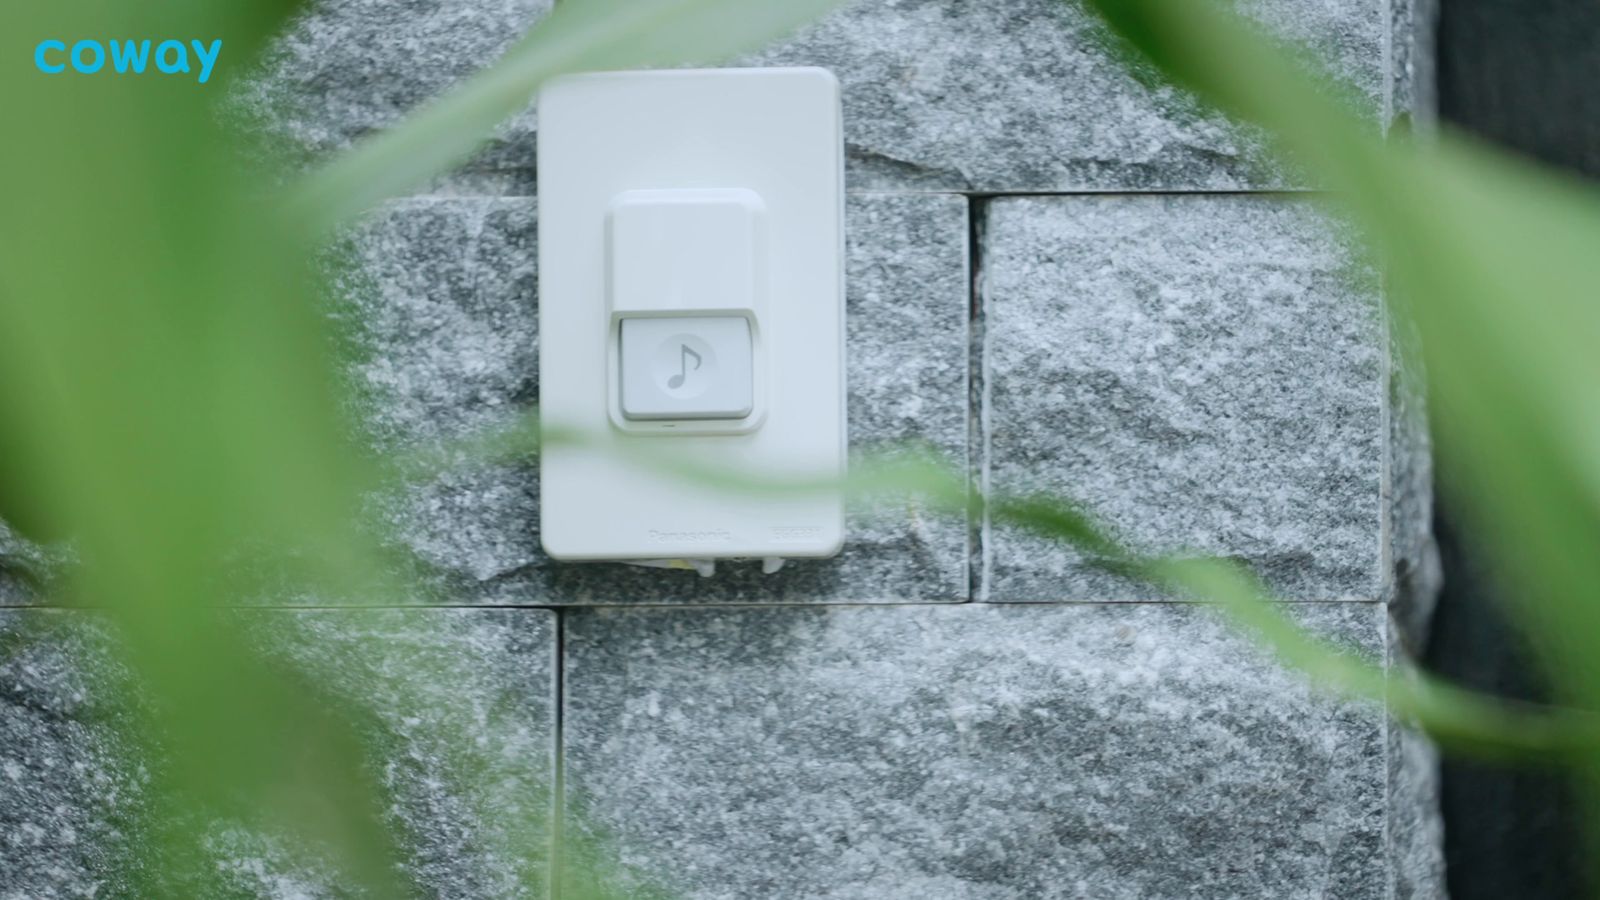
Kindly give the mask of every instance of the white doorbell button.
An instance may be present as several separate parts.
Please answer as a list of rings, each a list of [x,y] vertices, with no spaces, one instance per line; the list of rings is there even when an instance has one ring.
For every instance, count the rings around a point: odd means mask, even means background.
[[[674,419],[727,419],[748,417],[753,407],[752,339],[748,320],[742,316],[624,318],[620,323],[621,406],[624,416],[631,420]]]

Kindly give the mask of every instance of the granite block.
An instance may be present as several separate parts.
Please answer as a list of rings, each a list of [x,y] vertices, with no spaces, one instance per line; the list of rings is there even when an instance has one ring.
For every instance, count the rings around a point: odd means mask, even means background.
[[[348,146],[365,135],[392,126],[463,79],[494,62],[520,36],[552,8],[552,0],[474,0],[441,4],[435,0],[314,0],[273,45],[261,67],[234,92],[232,108],[252,131],[301,161],[325,157]],[[473,165],[485,168],[532,168],[536,116],[531,109],[502,124]]]
[[[43,610],[0,610],[0,898],[67,898],[129,895],[126,874],[138,862],[140,843],[135,824],[148,815],[149,770],[140,756],[140,744],[130,738],[137,717],[123,700],[134,688],[130,673],[117,656],[115,634],[97,617]]]
[[[856,188],[1006,191],[1252,189],[1298,186],[1269,157],[1259,136],[1143,71],[1129,71],[1105,28],[1075,0],[1007,0],[983,5],[952,0],[857,0],[799,34],[740,61],[750,65],[823,65],[838,73],[843,81],[851,185]],[[234,104],[254,130],[303,158],[322,157],[398,120],[456,82],[490,63],[551,8],[551,0],[481,0],[443,5],[425,0],[322,0],[294,22]],[[1347,86],[1365,120],[1381,123],[1391,104],[1408,102],[1410,81],[1393,77],[1391,68],[1409,65],[1409,29],[1394,31],[1404,45],[1390,50],[1391,6],[1408,16],[1409,3],[1380,0],[1238,0],[1240,11]],[[535,118],[531,109],[502,125],[470,168],[527,170],[534,165]]]
[[[1002,198],[988,205],[982,276],[987,481],[994,492],[1042,491],[1075,500],[1126,542],[1144,551],[1237,558],[1251,567],[1287,599],[1379,599],[1385,589],[1385,342],[1376,274],[1359,262],[1345,233],[1304,200],[1237,195]],[[1105,570],[1066,547],[997,523],[987,529],[982,597],[992,600],[1134,600],[1159,598],[1153,589]]]
[[[29,605],[35,598],[35,592],[32,580],[24,568],[18,567],[4,558],[3,551],[0,551],[0,607]]]
[[[532,409],[537,397],[537,334],[533,202],[526,199],[462,198],[400,201],[385,208],[348,240],[340,257],[350,262],[339,282],[340,314],[354,319],[362,351],[352,370],[372,442],[380,451],[425,445],[509,422]],[[794,561],[774,575],[761,575],[758,564],[721,564],[717,576],[608,564],[560,564],[546,558],[539,545],[537,465],[467,463],[376,501],[374,508],[448,602],[568,604],[650,602],[960,601],[967,598],[967,524],[958,518],[935,516],[917,504],[881,502],[852,510],[846,548],[840,557],[824,561]],[[847,353],[851,444],[856,453],[887,453],[913,442],[932,447],[957,467],[967,465],[968,273],[967,200],[949,195],[852,195],[847,205],[848,245]]]
[[[1386,717],[1376,707],[1338,703],[1278,666],[1204,607],[1189,604],[967,605],[750,609],[590,609],[571,612],[567,623],[563,737],[569,836],[599,833],[604,885],[622,896],[700,898],[1152,898],[1388,897]],[[1298,604],[1300,621],[1379,663],[1383,658],[1383,607],[1374,603]]]
[[[1391,722],[1388,734],[1388,761],[1389,856],[1392,868],[1393,896],[1397,900],[1444,900],[1448,897],[1442,805],[1442,775],[1439,750],[1426,735],[1400,722]],[[1387,640],[1389,668],[1396,677],[1406,677],[1397,670],[1407,657],[1403,631],[1398,625],[1391,609]]]
[[[1397,124],[1406,119],[1414,127],[1427,131],[1437,125],[1438,113],[1436,42],[1439,12],[1439,0],[1395,0],[1391,3],[1392,65],[1392,94],[1391,107]]]
[[[383,820],[401,847],[403,878],[424,896],[451,897],[548,897],[554,751],[555,615],[543,610],[370,610],[235,612],[255,647],[273,664],[369,714],[362,730],[371,769],[383,795]],[[0,611],[0,849],[0,897],[130,896],[132,873],[147,863],[152,779],[168,764],[161,752],[131,738],[144,699],[122,659],[115,631],[102,616],[62,611]],[[293,898],[355,895],[325,866],[262,823],[207,815],[204,848],[214,889],[231,896]]]
[[[856,0],[794,38],[750,58],[756,64],[813,64],[831,68],[842,78],[850,181],[853,188],[1020,191],[1273,189],[1299,186],[1299,181],[1272,162],[1257,132],[1236,125],[1147,70],[1130,71],[1108,30],[1076,0],[999,0],[985,4],[953,0]],[[1381,0],[1241,0],[1237,9],[1350,88],[1363,118],[1378,127],[1389,106],[1389,4]]]
[[[26,578],[13,571],[0,569],[0,607],[28,605],[34,598],[31,587]]]
[[[0,607],[24,605],[37,601],[38,587],[62,566],[70,556],[68,548],[43,546],[20,535],[4,521],[0,521]]]
[[[1391,572],[1386,597],[1391,606],[1398,641],[1413,656],[1420,658],[1425,652],[1433,615],[1443,583],[1443,570],[1432,529],[1434,508],[1432,448],[1427,409],[1426,381],[1421,359],[1420,334],[1398,309],[1390,316],[1389,423],[1389,470],[1387,480],[1387,554]]]
[[[536,203],[530,198],[464,198],[401,200],[383,207],[337,248],[336,314],[347,319],[357,350],[350,374],[368,435],[376,451],[393,452],[466,438],[531,412],[537,401]],[[434,479],[422,480],[375,500],[374,512],[423,566],[476,584],[536,562],[537,469],[529,464],[487,464],[467,462]]]
[[[380,727],[367,736],[373,768],[386,798],[385,823],[401,842],[404,875],[422,896],[536,898],[549,896],[555,754],[556,616],[547,610],[406,609],[384,610],[252,611],[240,613],[261,651],[348,703],[373,711]],[[225,851],[231,870],[256,893],[266,893],[275,878],[297,875],[292,857],[277,857],[278,844],[236,827],[217,830],[216,847]]]
[[[377,449],[386,450],[432,440],[462,437],[524,411],[537,395],[536,204],[532,198],[411,198],[386,205],[336,251],[337,314],[346,318],[360,348],[353,376]]]
[[[1426,736],[1402,725],[1390,723],[1390,779],[1389,796],[1390,842],[1389,854],[1393,873],[1393,897],[1397,900],[1445,900],[1448,896],[1445,855],[1445,825],[1441,811],[1442,778],[1439,751]]]

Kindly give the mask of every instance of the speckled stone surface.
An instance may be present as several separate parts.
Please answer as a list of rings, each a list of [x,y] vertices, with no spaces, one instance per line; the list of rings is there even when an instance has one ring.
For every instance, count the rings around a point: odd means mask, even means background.
[[[537,397],[536,202],[531,198],[458,198],[417,198],[389,203],[336,252],[352,265],[340,269],[335,280],[340,314],[351,317],[362,348],[354,385],[366,399],[365,420],[381,450],[438,438],[459,437],[505,421],[508,415],[525,410]]]
[[[953,190],[1186,190],[1290,187],[1298,183],[1269,161],[1256,134],[1231,124],[1183,92],[1127,72],[1103,27],[1075,1],[1010,0],[981,4],[944,0],[856,0],[801,34],[741,61],[753,65],[823,65],[843,79],[852,187]],[[457,80],[488,64],[550,8],[551,0],[474,0],[443,5],[423,0],[320,0],[278,43],[267,68],[241,91],[238,105],[257,128],[303,156],[323,156],[397,120]],[[1410,91],[1391,75],[1392,65],[1406,66],[1405,48],[1389,53],[1390,5],[1383,0],[1238,0],[1241,11],[1350,87],[1364,117],[1377,124]],[[536,119],[530,110],[505,124],[472,166],[487,169],[532,168]]]
[[[34,592],[29,578],[23,569],[8,561],[0,553],[0,607],[28,605],[34,598]]]
[[[1448,895],[1444,851],[1445,829],[1441,806],[1441,775],[1439,751],[1427,737],[1405,725],[1391,720],[1388,730],[1389,783],[1388,790],[1388,854],[1396,900],[1446,900]],[[1407,652],[1405,636],[1391,614],[1388,632],[1388,655],[1391,671],[1404,664]]]
[[[4,522],[0,520],[0,607],[25,605],[36,600],[37,584],[57,570],[69,555],[64,548],[43,547],[23,537]]]
[[[421,610],[254,611],[242,613],[268,658],[281,659],[313,682],[375,712],[381,727],[371,740],[374,770],[387,797],[385,822],[401,842],[405,875],[424,897],[548,897],[553,824],[552,803],[555,766],[556,626],[554,613],[543,610]],[[270,894],[274,880],[295,874],[290,857],[276,857],[277,845],[245,831],[218,828],[215,847],[226,852],[229,869],[254,893]]]
[[[1431,439],[1428,426],[1425,383],[1416,331],[1397,309],[1391,313],[1391,354],[1389,378],[1389,525],[1387,533],[1391,573],[1388,595],[1399,641],[1413,656],[1422,657],[1444,576],[1432,530],[1434,495]]]
[[[1430,128],[1437,123],[1437,68],[1435,43],[1439,12],[1439,0],[1391,0],[1391,62],[1393,85],[1391,105],[1395,118],[1408,117],[1413,125]]]
[[[0,607],[26,605],[32,597],[29,586],[24,578],[11,571],[0,569]]]
[[[234,95],[236,111],[257,131],[301,158],[324,157],[369,133],[391,126],[465,77],[489,65],[552,7],[552,0],[476,0],[442,3],[432,0],[315,0],[276,43],[263,68]],[[532,167],[535,119],[532,109],[504,124],[474,164],[486,168]]]
[[[510,421],[537,403],[537,290],[534,272],[534,205],[531,199],[452,198],[401,201],[386,208],[344,249],[350,266],[338,287],[363,335],[364,358],[351,374],[363,393],[373,441],[384,450],[413,446]],[[968,526],[959,519],[933,516],[919,506],[884,504],[852,511],[847,547],[836,560],[792,562],[776,575],[763,576],[756,564],[722,564],[716,577],[611,564],[560,564],[547,559],[538,545],[537,470],[529,465],[466,465],[376,504],[383,518],[453,602],[520,603],[955,601],[967,599]],[[914,441],[937,448],[954,466],[966,466],[968,337],[967,200],[952,195],[852,195],[848,204],[848,369],[851,445],[858,455]]]
[[[1427,737],[1398,724],[1390,723],[1390,791],[1389,798],[1390,832],[1390,862],[1393,874],[1394,896],[1398,900],[1445,900],[1448,896],[1444,851],[1445,825],[1440,811],[1441,781],[1439,751]]]
[[[568,620],[564,741],[568,805],[613,842],[614,878],[625,895],[724,898],[1153,898],[1387,898],[1385,854],[1386,720],[1378,710],[1333,703],[1274,665],[1202,607],[1187,605],[968,605],[950,607],[733,610],[583,610]],[[1307,624],[1379,661],[1383,655],[1383,607],[1353,604],[1304,604],[1297,613]]]
[[[415,198],[384,206],[335,255],[344,262],[334,286],[338,314],[349,318],[361,352],[351,375],[372,442],[379,451],[394,452],[462,438],[507,423],[535,408],[537,397],[536,203],[530,198]],[[456,466],[441,478],[418,482],[375,503],[377,513],[421,564],[474,585],[537,562],[537,469],[531,464]]]
[[[1246,196],[1001,198],[988,205],[983,274],[988,482],[995,491],[1045,490],[1074,498],[1126,540],[1145,551],[1238,557],[1289,599],[1378,599],[1384,588],[1383,520],[1385,348],[1375,276],[1355,264],[1335,230],[1305,201]],[[983,596],[994,601],[1153,599],[1153,590],[1105,571],[1060,546],[997,524],[988,530]]]
[[[115,639],[102,622],[84,616],[52,611],[0,611],[0,898],[34,900],[125,895],[127,881],[116,874],[137,863],[139,842],[129,826],[144,815],[149,776],[135,744],[127,739],[133,716],[119,699],[131,684],[127,670],[115,660]]]
[[[843,81],[847,138],[853,187],[1028,191],[1073,190],[1189,190],[1287,187],[1296,183],[1270,163],[1257,136],[1233,125],[1186,94],[1150,78],[1135,77],[1117,56],[1109,32],[1077,2],[1054,0],[999,0],[987,4],[946,0],[857,0],[787,43],[753,57],[760,64],[814,64],[833,68]],[[1388,4],[1381,0],[1241,0],[1236,7],[1354,89],[1363,115],[1376,126],[1386,109],[1389,80],[1385,50]]]
[[[554,755],[555,621],[548,610],[424,610],[258,611],[238,613],[261,652],[335,696],[357,701],[373,714],[368,749],[374,774],[385,795],[384,821],[401,845],[405,878],[426,897],[548,897]],[[0,847],[0,898],[127,896],[127,873],[144,859],[140,818],[149,812],[151,773],[166,764],[129,741],[131,677],[119,660],[114,632],[99,617],[57,611],[0,611]],[[286,849],[286,842],[254,823],[216,820],[207,832],[214,879],[236,896],[282,899],[349,895],[348,889]]]

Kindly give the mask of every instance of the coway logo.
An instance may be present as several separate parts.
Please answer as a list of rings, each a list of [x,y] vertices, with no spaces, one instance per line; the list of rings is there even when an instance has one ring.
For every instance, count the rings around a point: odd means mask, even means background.
[[[107,73],[124,74],[158,73],[168,75],[191,75],[197,73],[199,84],[208,81],[218,60],[223,43],[221,39],[213,40],[208,45],[199,40],[190,41],[166,40],[154,44],[150,39],[101,41],[90,39],[78,40],[70,44],[63,40],[45,39],[34,48],[34,61],[40,72],[55,75],[70,71],[86,75]]]

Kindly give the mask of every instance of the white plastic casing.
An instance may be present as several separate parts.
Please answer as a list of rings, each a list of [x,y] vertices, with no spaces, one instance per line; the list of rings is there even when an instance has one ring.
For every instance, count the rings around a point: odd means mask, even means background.
[[[547,432],[576,433],[578,442],[549,444],[541,455],[541,537],[547,554],[562,560],[830,556],[844,538],[842,499],[837,490],[777,493],[731,490],[672,472],[674,462],[781,482],[814,481],[843,475],[846,451],[843,250],[843,158],[838,84],[825,69],[796,68],[595,73],[565,77],[549,83],[539,98],[540,405]],[[634,338],[627,370],[630,410],[624,410],[623,323]]]

